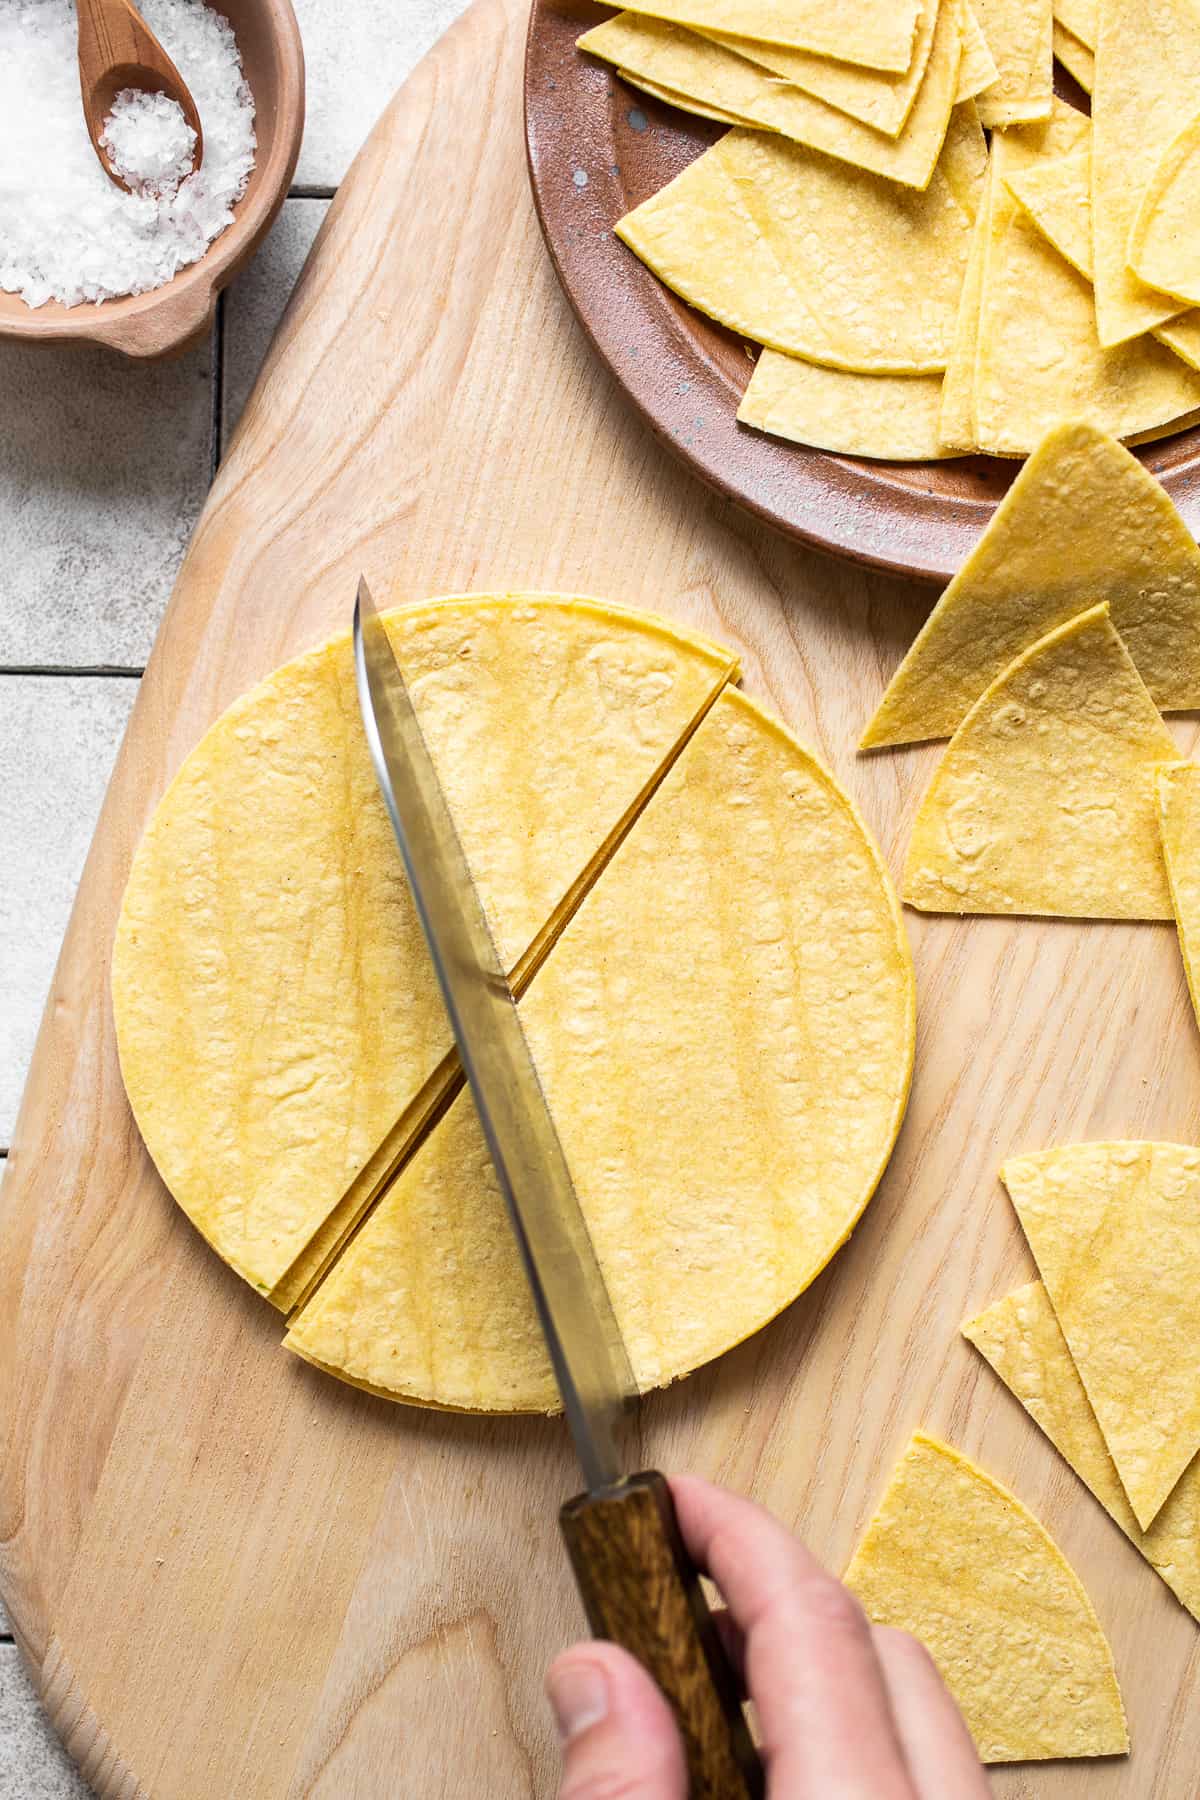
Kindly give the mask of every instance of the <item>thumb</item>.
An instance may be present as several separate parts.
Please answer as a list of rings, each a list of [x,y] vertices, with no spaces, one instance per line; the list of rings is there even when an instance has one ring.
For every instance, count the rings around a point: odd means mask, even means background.
[[[683,1749],[670,1707],[652,1679],[635,1659],[611,1643],[595,1642],[570,1648],[552,1664],[545,1681],[563,1745],[563,1771],[558,1800],[687,1800],[687,1783]]]

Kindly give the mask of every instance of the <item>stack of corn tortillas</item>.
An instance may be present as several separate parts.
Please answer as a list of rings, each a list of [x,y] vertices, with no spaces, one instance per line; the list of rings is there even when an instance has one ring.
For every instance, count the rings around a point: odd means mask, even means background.
[[[779,724],[731,686],[730,655],[666,623],[582,599],[473,596],[396,609],[388,623],[491,921],[641,1388],[668,1383],[756,1331],[807,1286],[851,1232],[888,1159],[907,1100],[914,1036],[913,975],[895,894],[866,827],[826,770]],[[122,1071],[138,1124],[167,1187],[221,1256],[290,1316],[288,1347],[346,1379],[398,1399],[466,1410],[552,1411],[558,1397],[482,1136],[462,1083],[442,1005],[358,720],[350,644],[345,635],[287,665],[235,704],[193,750],[157,810],[132,865],[114,952],[114,1000]]]
[[[1200,91],[1200,2],[1191,0],[864,0],[782,7],[769,0],[643,0],[581,35],[579,46],[659,98],[732,127],[687,170],[617,223],[617,234],[674,292],[763,348],[737,417],[748,426],[830,450],[890,460],[921,460],[978,452],[1023,458],[1055,422],[1084,419],[1129,442],[1184,428],[1200,403]],[[1054,56],[1091,96],[1092,118],[1053,96]]]

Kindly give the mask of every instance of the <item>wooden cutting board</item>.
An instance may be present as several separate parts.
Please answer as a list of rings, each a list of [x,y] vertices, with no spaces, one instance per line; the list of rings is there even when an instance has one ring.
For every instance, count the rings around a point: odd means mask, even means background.
[[[346,622],[360,569],[382,596],[524,586],[590,592],[676,615],[741,648],[748,684],[822,751],[861,801],[895,867],[935,751],[856,760],[856,735],[928,605],[929,595],[799,551],[708,494],[649,436],[593,359],[554,284],[527,196],[519,105],[523,12],[518,0],[480,0],[392,104],[332,207],[184,564],[118,762],[57,971],[4,1186],[0,1298],[0,1586],[56,1724],[102,1796],[260,1800],[549,1796],[557,1763],[540,1688],[546,1660],[582,1629],[554,1520],[577,1478],[558,1422],[491,1422],[419,1413],[354,1393],[281,1352],[279,1318],[212,1255],[164,1193],[132,1127],[117,1068],[108,995],[109,943],[132,847],[166,781],[218,711],[273,666]],[[782,1320],[718,1364],[642,1408],[641,1461],[707,1473],[762,1498],[840,1569],[912,1427],[926,1425],[976,1456],[1042,1517],[1084,1579],[1113,1643],[1136,1746],[1132,1762],[999,1770],[997,1796],[1193,1797],[1200,1763],[1200,1632],[957,1334],[960,1319],[1030,1275],[1031,1265],[995,1171],[1005,1153],[1087,1136],[1144,1134],[1200,1142],[1200,1052],[1171,928],[910,918],[922,1015],[911,1112],[889,1174],[848,1249]]]

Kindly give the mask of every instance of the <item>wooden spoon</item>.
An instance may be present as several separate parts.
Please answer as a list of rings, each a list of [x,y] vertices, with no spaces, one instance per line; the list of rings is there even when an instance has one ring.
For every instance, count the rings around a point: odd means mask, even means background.
[[[85,122],[96,154],[109,179],[129,192],[129,186],[113,167],[99,140],[117,94],[128,87],[150,93],[163,92],[178,103],[196,137],[193,166],[198,169],[203,157],[203,135],[196,105],[178,70],[130,0],[77,0],[79,69]]]

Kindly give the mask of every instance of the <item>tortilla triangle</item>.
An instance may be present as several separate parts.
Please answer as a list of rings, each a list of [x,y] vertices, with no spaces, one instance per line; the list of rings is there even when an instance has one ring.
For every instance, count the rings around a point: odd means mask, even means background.
[[[924,911],[1125,919],[1173,918],[1159,838],[1154,784],[1157,766],[1177,759],[1177,751],[1104,608],[1098,606],[1053,631],[1020,656],[986,689],[957,730],[922,801],[910,841],[901,893],[908,903]]]
[[[1191,1614],[1200,1621],[1200,1463],[1194,1458],[1147,1532],[1143,1533],[1132,1511],[1045,1288],[1038,1280],[1004,1297],[962,1326],[962,1331],[1024,1407],[1073,1470]]]
[[[1144,1142],[1100,1142],[1063,1147],[1008,1161],[1001,1172],[1132,1510],[1143,1530],[1150,1526],[1200,1445],[1200,1334],[1196,1329],[1197,1296],[1200,1292],[1200,1148]]]
[[[982,692],[1022,651],[1085,608],[1107,600],[1111,617],[1155,702],[1165,710],[1200,707],[1200,551],[1161,484],[1116,439],[1083,422],[1053,427],[1026,463],[975,549],[943,595],[890,683],[861,743],[866,749],[952,735]]]
[[[913,1437],[844,1576],[874,1623],[906,1629],[925,1644],[962,1711],[984,1762],[1124,1754],[1129,1749],[1124,1713],[1108,1642],[1079,1580],[1043,1527],[1015,1497],[954,1449],[920,1432]]]

